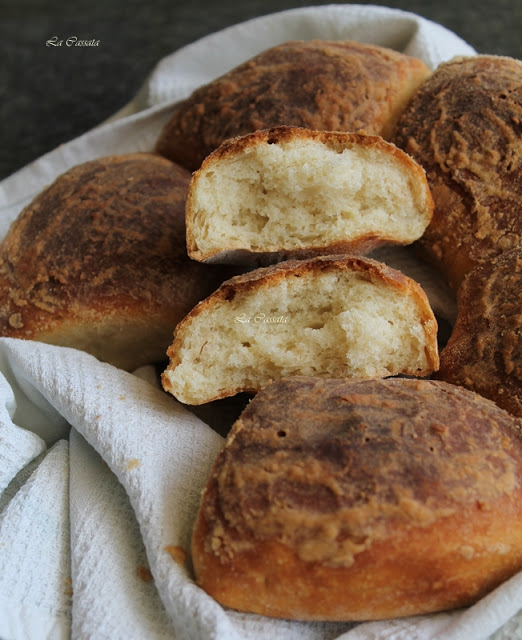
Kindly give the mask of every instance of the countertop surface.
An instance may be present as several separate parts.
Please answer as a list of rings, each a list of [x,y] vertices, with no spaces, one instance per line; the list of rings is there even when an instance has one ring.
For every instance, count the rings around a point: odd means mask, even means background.
[[[235,0],[179,2],[175,0],[129,0],[125,2],[110,0],[96,3],[91,0],[70,0],[66,3],[55,0],[0,0],[0,99],[1,142],[0,147],[0,180],[44,153],[92,128],[120,109],[132,98],[161,58],[207,34],[248,19],[281,10],[312,5],[332,4],[330,2],[301,2],[294,0],[254,0],[250,2]],[[478,52],[522,58],[522,0],[462,0],[447,3],[440,0],[391,0],[387,2],[361,2],[357,4],[378,4],[413,12],[447,27],[474,47]],[[97,42],[92,47],[56,46],[47,43],[69,38]]]

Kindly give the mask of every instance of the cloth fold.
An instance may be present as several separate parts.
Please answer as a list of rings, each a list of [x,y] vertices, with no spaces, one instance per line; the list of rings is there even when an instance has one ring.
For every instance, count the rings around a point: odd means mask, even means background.
[[[134,638],[138,640],[263,640],[281,636],[288,640],[448,639],[481,640],[503,626],[497,640],[511,637],[503,632],[522,624],[514,615],[522,601],[522,576],[516,576],[471,609],[409,619],[371,623],[312,623],[275,620],[224,609],[194,584],[190,560],[190,538],[201,492],[224,438],[159,388],[152,366],[130,375],[73,349],[2,338],[0,342],[0,638],[7,640]],[[290,10],[257,18],[203,38],[160,61],[135,98],[110,120],[42,157],[0,183],[0,239],[21,210],[44,187],[71,166],[104,155],[151,150],[161,128],[175,108],[175,104],[199,86],[268,47],[292,39],[354,39],[385,45],[421,58],[432,68],[455,55],[473,55],[475,51],[455,34],[415,14],[371,5],[331,5]],[[455,311],[452,295],[406,253],[383,253],[379,257],[422,281],[437,313],[451,322]]]

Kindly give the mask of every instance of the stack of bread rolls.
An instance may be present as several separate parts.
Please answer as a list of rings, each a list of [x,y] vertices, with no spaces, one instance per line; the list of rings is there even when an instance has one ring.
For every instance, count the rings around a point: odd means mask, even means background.
[[[163,375],[163,386],[181,401],[194,406],[241,392],[257,392],[269,381],[300,374],[324,376],[428,375],[438,368],[437,323],[424,292],[404,275],[360,257],[380,245],[407,245],[420,238],[432,219],[433,201],[423,168],[407,154],[386,140],[412,93],[430,73],[424,62],[383,47],[351,42],[289,42],[266,51],[200,89],[179,105],[159,136],[155,150],[194,171],[186,201],[187,249],[191,259],[207,263],[238,264],[253,271],[227,282],[179,323],[169,353],[170,363]],[[296,258],[300,264],[285,264]]]
[[[197,582],[224,606],[271,616],[315,620],[361,620],[426,613],[471,604],[521,568],[522,404],[521,222],[518,214],[522,197],[522,62],[498,56],[477,56],[450,61],[431,72],[422,61],[383,47],[352,42],[288,42],[264,52],[203,87],[176,107],[151,153],[104,158],[70,169],[23,211],[0,247],[0,331],[4,335],[74,346],[125,369],[170,358],[161,378],[164,388],[182,402],[195,407],[245,392],[256,395],[231,429],[204,491],[193,538],[192,557]],[[458,319],[439,362],[437,319],[419,283],[367,255],[382,245],[413,245],[439,272],[458,298]]]
[[[522,62],[488,55],[455,60],[428,74],[409,60],[400,59],[394,73],[411,73],[398,105],[383,111],[386,80],[372,65],[379,53],[370,47],[336,49],[329,43],[291,43],[264,53],[193,94],[176,112],[158,140],[157,150],[195,170],[186,206],[188,255],[198,261],[260,265],[278,263],[229,280],[177,325],[163,386],[184,402],[197,404],[246,390],[258,394],[233,426],[204,491],[193,539],[193,560],[198,582],[223,605],[272,616],[302,619],[363,620],[425,613],[471,604],[521,568],[519,494],[521,468],[521,258],[519,209],[521,201]],[[458,296],[458,318],[438,370],[434,317],[413,282],[360,255],[379,245],[412,243]],[[346,99],[345,86],[326,89],[302,72],[305,64],[315,65],[327,50],[343,69],[348,50],[364,67],[378,121],[369,122],[368,102]],[[276,73],[280,74],[272,92],[256,93]],[[353,133],[317,132],[332,123]],[[384,379],[401,374],[442,380]],[[287,62],[300,49],[298,64]],[[319,105],[329,104],[321,121]]]

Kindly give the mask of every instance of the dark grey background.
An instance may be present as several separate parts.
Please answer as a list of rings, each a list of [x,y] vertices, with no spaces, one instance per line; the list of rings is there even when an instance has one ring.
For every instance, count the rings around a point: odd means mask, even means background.
[[[311,5],[332,4],[328,2],[280,0],[254,0],[250,2],[238,0],[149,0],[128,0],[124,2],[111,0],[69,0],[65,3],[54,0],[0,0],[0,114],[1,128],[0,151],[0,180],[40,155],[88,130],[114,113],[132,98],[154,66],[162,57],[207,34],[247,19],[285,9]],[[522,0],[405,0],[388,2],[359,2],[359,4],[379,4],[414,12],[447,27],[472,45],[478,52],[507,55],[522,59]],[[100,40],[99,47],[46,47],[46,41],[54,36]]]

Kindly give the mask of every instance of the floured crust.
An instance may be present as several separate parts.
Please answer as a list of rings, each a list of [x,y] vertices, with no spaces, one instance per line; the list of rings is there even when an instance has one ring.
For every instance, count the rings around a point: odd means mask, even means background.
[[[424,256],[436,264],[454,289],[458,289],[465,275],[479,262],[489,260],[501,252],[520,246],[522,239],[522,219],[520,212],[522,193],[522,62],[508,57],[480,55],[468,58],[460,58],[441,65],[420,87],[400,117],[391,139],[425,168],[435,204],[433,220],[418,245]]]
[[[198,583],[224,606],[271,616],[300,619],[361,620],[414,615],[471,604],[522,567],[521,422],[478,395],[458,387],[437,381],[396,379],[366,381],[330,380],[297,377],[269,385],[252,400],[232,429],[205,488],[193,536],[192,555]]]
[[[333,131],[352,131],[364,129],[369,133],[386,136],[414,90],[431,72],[421,60],[384,47],[356,42],[315,40],[288,42],[266,50],[196,91],[179,105],[161,133],[156,145],[157,151],[193,171],[199,167],[205,157],[227,139],[262,129],[286,125]]]
[[[420,238],[432,218],[433,201],[423,169],[404,152],[381,138],[363,133],[329,132],[284,126],[255,132],[225,142],[207,157],[192,177],[186,206],[187,246],[189,256],[197,261],[264,265],[287,259],[346,253],[363,254],[386,244],[408,244]],[[257,229],[259,219],[263,226]]]
[[[437,378],[475,391],[494,401],[502,408],[517,416],[522,416],[522,251],[518,249],[501,254],[492,260],[477,267],[469,273],[459,291],[457,320],[447,345],[441,353],[441,364]]]
[[[62,175],[27,206],[12,225],[0,249],[0,335],[35,340],[83,349],[118,366],[129,368],[164,359],[174,325],[220,282],[216,274],[188,259],[185,243],[184,210],[190,175],[186,170],[155,154],[138,153],[101,158],[79,165]]]
[[[427,297],[420,285],[400,272],[372,259],[353,256],[325,256],[307,260],[290,260],[235,276],[222,284],[214,293],[195,307],[176,327],[173,341],[167,353],[171,361],[162,376],[163,387],[182,402],[196,405],[244,392],[256,392],[272,380],[280,378],[290,368],[296,376],[314,369],[318,376],[324,376],[335,365],[337,373],[331,377],[346,376],[375,377],[402,374],[424,376],[438,368],[437,323]],[[384,338],[371,328],[374,321],[382,321],[398,344],[394,356],[377,348],[373,353],[366,337],[356,338],[355,330],[370,332],[375,343]],[[364,359],[359,369],[351,369],[348,364],[333,364],[334,358],[344,356],[344,350],[352,350]],[[346,312],[356,314],[357,320],[352,332],[344,326],[328,328],[336,319],[336,315]],[[318,340],[321,346],[319,351],[302,352],[309,340]],[[350,306],[349,291],[356,291],[359,285],[363,289],[360,298]],[[258,322],[250,307],[259,300],[266,306],[255,310],[264,317]],[[330,300],[331,309],[324,310],[323,295],[327,288],[331,291]],[[377,318],[369,311],[374,299],[378,300]],[[407,319],[395,314],[408,308]],[[384,357],[391,357],[391,362],[384,361]],[[339,337],[331,335],[340,330]],[[405,359],[404,352],[412,355]],[[279,358],[287,361],[280,365]],[[395,306],[393,311],[389,299]]]

